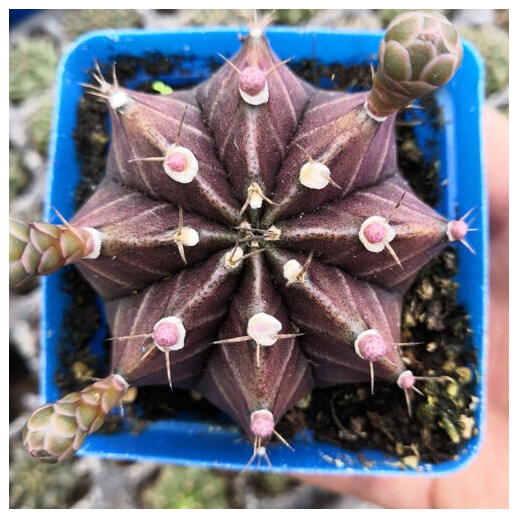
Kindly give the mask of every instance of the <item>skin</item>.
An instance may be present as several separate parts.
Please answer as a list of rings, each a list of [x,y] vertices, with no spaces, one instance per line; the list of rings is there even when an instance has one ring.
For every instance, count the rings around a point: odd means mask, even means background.
[[[478,454],[465,469],[451,475],[437,478],[427,477],[321,476],[296,476],[299,480],[334,492],[352,495],[386,508],[509,508],[509,382],[508,377],[509,347],[509,233],[509,118],[488,106],[484,110],[484,136],[490,220],[490,265],[489,342],[487,392],[487,424],[484,441]]]

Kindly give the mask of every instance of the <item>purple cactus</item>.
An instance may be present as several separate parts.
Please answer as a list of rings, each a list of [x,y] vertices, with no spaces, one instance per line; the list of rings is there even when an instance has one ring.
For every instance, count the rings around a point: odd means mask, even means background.
[[[117,395],[110,408],[120,400],[127,387],[160,384],[196,390],[234,419],[253,444],[254,455],[265,455],[264,447],[272,437],[280,437],[275,427],[286,412],[315,388],[360,381],[396,384],[407,394],[418,378],[408,371],[401,353],[400,319],[404,294],[421,268],[453,241],[464,241],[468,226],[464,220],[450,222],[417,198],[398,170],[394,124],[397,112],[449,80],[461,61],[462,49],[458,35],[445,18],[421,12],[395,19],[380,47],[380,62],[371,92],[353,94],[319,89],[300,79],[274,54],[262,32],[255,26],[243,41],[241,50],[208,80],[188,90],[157,96],[120,87],[114,74],[111,84],[98,70],[89,91],[106,102],[111,120],[112,138],[104,180],[71,221],[57,226],[14,221],[11,242],[13,284],[33,274],[47,274],[72,261],[103,299],[111,333],[111,373],[104,384]],[[91,410],[96,425],[50,420],[48,406],[42,413],[30,419],[24,434],[29,453],[42,460],[58,461],[74,453],[100,420],[109,409]],[[79,396],[56,403],[57,407],[77,404],[79,415],[89,413]],[[69,437],[60,451],[58,437]]]

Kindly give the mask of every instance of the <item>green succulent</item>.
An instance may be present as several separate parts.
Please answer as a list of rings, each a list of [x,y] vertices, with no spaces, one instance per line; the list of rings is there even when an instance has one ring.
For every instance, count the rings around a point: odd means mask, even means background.
[[[45,157],[47,156],[49,144],[52,119],[53,102],[51,98],[45,99],[41,106],[30,116],[28,128],[28,134],[30,142],[38,152],[40,154]]]
[[[476,27],[466,27],[459,30],[462,36],[469,40],[477,47],[485,61],[485,84],[486,96],[493,94],[509,84],[509,34],[490,25],[481,25]]]
[[[11,200],[22,193],[24,189],[28,186],[30,179],[30,175],[24,167],[21,153],[17,150],[11,148],[9,151],[9,199]]]
[[[49,38],[27,37],[20,40],[9,49],[9,98],[10,102],[17,103],[21,102],[34,95],[40,94],[53,85],[56,69],[59,59],[59,54],[53,42]]]
[[[63,19],[63,26],[68,39],[73,40],[85,33],[90,31],[111,28],[115,29],[120,28],[128,28],[132,27],[137,28],[142,27],[142,20],[136,9],[73,9],[66,12]]]
[[[10,452],[9,481],[9,508],[14,509],[68,509],[72,503],[88,490],[89,482],[88,477],[77,474],[76,465],[77,459],[71,459],[60,464],[56,465],[41,463],[35,463],[21,445],[12,448]]]
[[[202,469],[167,466],[162,468],[157,479],[143,491],[142,498],[144,506],[148,508],[161,509],[225,509],[230,507],[227,488],[225,480],[218,472]]]

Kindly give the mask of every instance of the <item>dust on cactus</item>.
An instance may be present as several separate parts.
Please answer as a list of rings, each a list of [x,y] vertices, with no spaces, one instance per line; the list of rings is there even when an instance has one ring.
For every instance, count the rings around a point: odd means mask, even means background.
[[[12,286],[33,275],[46,275],[72,262],[103,300],[111,335],[111,375],[34,412],[24,430],[24,443],[30,454],[41,461],[58,462],[75,454],[89,434],[97,431],[131,386],[157,385],[196,390],[233,419],[253,445],[253,458],[266,455],[265,448],[274,437],[288,445],[275,428],[286,412],[315,388],[366,381],[373,393],[378,383],[397,385],[412,412],[411,394],[420,378],[405,367],[399,326],[404,295],[422,267],[454,241],[464,242],[470,225],[464,219],[449,221],[419,199],[398,171],[394,121],[398,112],[448,82],[461,62],[462,46],[456,31],[443,16],[426,13],[404,14],[393,21],[380,45],[379,62],[370,92],[348,93],[318,89],[298,77],[272,51],[263,33],[265,22],[254,23],[239,52],[207,80],[193,88],[157,96],[120,87],[114,70],[111,80],[98,69],[87,91],[107,103],[113,135],[103,181],[71,220],[56,224],[11,220],[10,249]]]

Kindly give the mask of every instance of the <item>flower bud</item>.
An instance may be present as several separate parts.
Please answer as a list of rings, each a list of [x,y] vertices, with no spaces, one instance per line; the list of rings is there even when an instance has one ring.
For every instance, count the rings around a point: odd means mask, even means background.
[[[410,12],[397,16],[389,26],[380,46],[378,55],[379,63],[373,79],[373,86],[365,105],[368,113],[377,120],[382,119],[412,103],[412,101],[432,92],[449,81],[461,63],[463,52],[461,40],[453,25],[443,16],[436,13]]]
[[[77,227],[69,224],[63,225],[54,225],[49,223],[33,222],[29,223],[10,218],[9,247],[10,275],[10,286],[15,285],[34,275],[48,275],[67,265],[84,258],[94,258],[99,255],[102,238],[99,232],[94,229]]]
[[[52,463],[60,462],[74,455],[84,442],[88,435],[98,430],[104,422],[107,415],[121,400],[129,387],[127,382],[120,375],[112,374],[106,378],[98,381],[88,386],[80,392],[74,392],[53,403],[49,403],[38,408],[30,417],[23,431],[23,443],[28,452],[34,457],[43,462]]]

